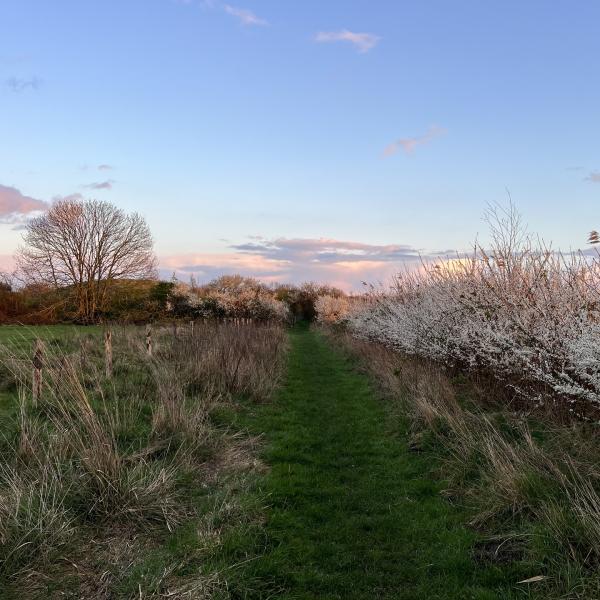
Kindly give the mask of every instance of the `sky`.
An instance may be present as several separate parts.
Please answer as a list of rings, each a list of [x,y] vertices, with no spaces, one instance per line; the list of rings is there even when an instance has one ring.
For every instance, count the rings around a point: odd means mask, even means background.
[[[600,81],[598,75],[600,2],[577,0],[304,0],[0,0],[0,269],[9,268],[25,222],[57,198],[74,195],[105,200],[145,217],[153,233],[162,274],[205,281],[220,274],[238,272],[271,281],[328,281],[347,289],[387,280],[394,272],[422,256],[468,249],[476,236],[485,242],[484,210],[489,203],[506,203],[509,195],[531,229],[562,249],[585,247],[589,230],[600,227]]]

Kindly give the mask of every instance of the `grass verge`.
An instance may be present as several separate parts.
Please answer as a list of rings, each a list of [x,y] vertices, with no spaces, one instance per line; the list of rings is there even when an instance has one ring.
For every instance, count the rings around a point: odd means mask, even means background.
[[[597,424],[573,421],[562,423],[549,418],[547,410],[528,414],[508,410],[503,392],[493,387],[490,379],[471,379],[419,358],[404,356],[378,345],[359,340],[342,331],[331,334],[334,342],[346,348],[379,385],[386,396],[390,411],[397,412],[399,420],[408,422],[408,443],[413,453],[430,458],[437,467],[434,472],[442,487],[442,492],[448,499],[465,507],[463,520],[479,536],[473,555],[482,566],[518,568],[527,582],[516,587],[527,597],[571,599],[600,598],[600,578],[598,574],[600,555],[600,474],[597,468],[600,458],[597,442]]]

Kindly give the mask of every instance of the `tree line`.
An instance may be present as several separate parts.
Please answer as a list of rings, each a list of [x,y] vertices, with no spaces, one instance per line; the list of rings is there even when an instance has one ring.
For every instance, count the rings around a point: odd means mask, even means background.
[[[20,322],[46,324],[60,322],[91,324],[103,321],[144,322],[168,318],[247,318],[262,320],[312,319],[315,315],[315,303],[320,295],[339,297],[344,295],[341,290],[311,283],[300,285],[266,285],[254,279],[237,275],[221,277],[199,287],[192,278],[189,283],[159,280],[153,240],[150,228],[142,216],[136,213],[129,214],[108,202],[66,198],[57,201],[43,214],[26,223],[22,244],[15,254],[16,270],[11,274],[0,274],[0,323]]]

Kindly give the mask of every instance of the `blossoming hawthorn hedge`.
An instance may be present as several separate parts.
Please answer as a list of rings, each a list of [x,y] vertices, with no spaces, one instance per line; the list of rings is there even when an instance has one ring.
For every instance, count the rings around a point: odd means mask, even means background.
[[[169,302],[171,313],[175,316],[185,316],[193,318],[247,318],[257,321],[278,321],[283,322],[289,319],[289,310],[285,303],[276,299],[274,292],[266,286],[253,279],[239,276],[228,276],[219,278],[204,286],[198,287],[176,282],[173,288]]]
[[[514,209],[504,212],[492,211],[489,220],[492,230],[492,242],[489,251],[477,243],[469,256],[423,264],[419,271],[407,272],[398,276],[390,294],[373,294],[363,308],[347,316],[348,325],[357,336],[378,342],[406,354],[420,356],[447,365],[474,371],[484,371],[505,382],[530,406],[551,402],[580,416],[598,416],[600,412],[600,261],[598,257],[575,253],[566,254],[554,251],[525,232]]]
[[[330,324],[346,322],[350,314],[357,309],[357,302],[361,301],[359,298],[342,295],[338,296],[324,295],[318,297],[315,302],[316,318],[319,323]]]

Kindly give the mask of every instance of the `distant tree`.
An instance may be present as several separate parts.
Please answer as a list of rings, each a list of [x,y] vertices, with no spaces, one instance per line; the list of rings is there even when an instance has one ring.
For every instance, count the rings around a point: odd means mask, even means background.
[[[29,284],[44,284],[59,288],[70,288],[76,304],[77,319],[83,322],[94,322],[104,309],[112,284],[118,280],[155,278],[156,264],[151,233],[144,219],[136,213],[128,214],[108,202],[92,200],[85,201],[69,198],[56,201],[46,213],[28,222],[23,238],[25,245],[17,251],[18,272],[22,280]]]
[[[341,298],[345,296],[344,292],[336,288],[328,286],[320,285],[308,281],[300,286],[286,285],[280,285],[275,288],[275,298],[287,304],[291,313],[296,318],[310,321],[314,320],[317,314],[315,304],[318,298],[325,295],[337,298]]]
[[[170,297],[173,293],[176,284],[171,281],[159,281],[152,287],[150,294],[150,300],[155,302],[162,311],[166,311]]]

